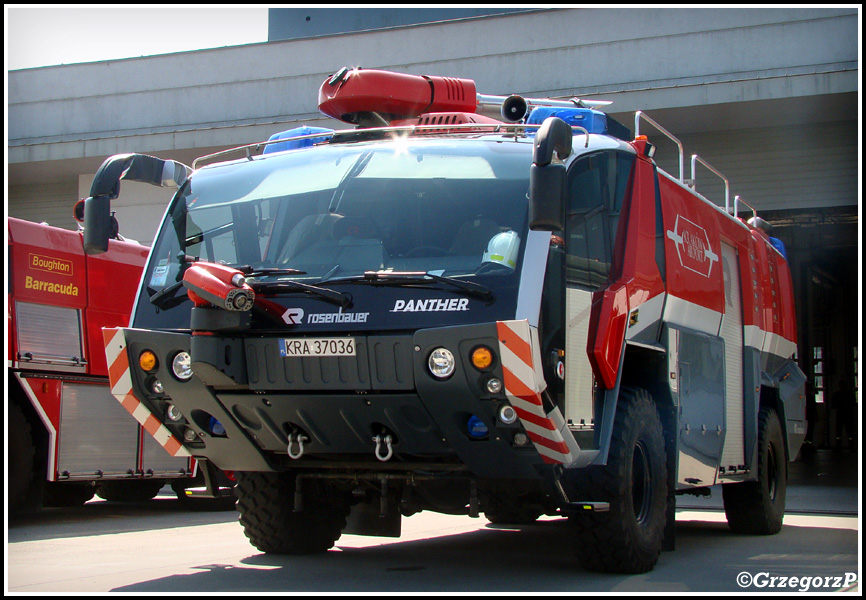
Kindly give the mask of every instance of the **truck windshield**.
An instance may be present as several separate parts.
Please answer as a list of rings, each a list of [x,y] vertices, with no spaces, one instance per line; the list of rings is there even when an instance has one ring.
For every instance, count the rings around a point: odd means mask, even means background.
[[[439,139],[326,145],[207,167],[194,174],[175,198],[169,212],[170,223],[163,227],[144,281],[151,295],[179,281],[184,266],[178,256],[188,255],[212,262],[252,268],[258,281],[277,279],[310,283],[339,282],[372,271],[417,272],[462,279],[482,278],[487,286],[497,287],[495,281],[515,278],[527,233],[527,194],[531,145],[500,140],[496,141]]]

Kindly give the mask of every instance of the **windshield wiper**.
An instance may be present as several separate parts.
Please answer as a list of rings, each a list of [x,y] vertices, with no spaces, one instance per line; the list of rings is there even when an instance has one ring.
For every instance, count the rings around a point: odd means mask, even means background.
[[[485,286],[477,283],[464,281],[454,278],[421,271],[367,271],[361,276],[355,276],[342,278],[330,279],[328,283],[338,283],[342,282],[377,285],[409,286],[414,285],[429,285],[433,283],[442,283],[450,286],[469,295],[474,296],[486,302],[492,301],[494,296],[491,290]]]
[[[255,277],[279,275],[302,275],[307,274],[305,271],[291,268],[271,267],[263,267],[255,268],[249,265],[245,265],[243,266],[235,267],[244,274],[245,277]]]
[[[352,295],[340,292],[326,288],[299,282],[282,280],[284,281],[262,282],[255,281],[248,283],[256,293],[273,294],[300,292],[308,293],[321,299],[338,305],[342,308],[347,308],[352,302]]]
[[[182,287],[183,282],[180,281],[164,288],[158,292],[153,293],[153,289],[149,287],[147,289],[149,295],[149,301],[158,308],[166,310],[174,307],[180,304],[189,297],[187,294],[177,297],[175,295],[178,290]]]

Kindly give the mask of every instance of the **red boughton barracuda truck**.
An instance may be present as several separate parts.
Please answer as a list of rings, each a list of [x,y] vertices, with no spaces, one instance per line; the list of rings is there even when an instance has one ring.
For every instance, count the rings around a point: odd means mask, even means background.
[[[188,167],[138,154],[109,158],[98,173],[84,211],[88,252],[102,251],[110,200],[117,195],[121,178],[158,182],[168,170],[182,185],[169,205],[144,272],[129,328],[104,329],[114,394],[160,420],[163,445],[237,472],[237,507],[246,536],[263,552],[297,554],[326,551],[344,533],[399,536],[401,518],[425,510],[485,517],[496,523],[530,523],[543,514],[567,516],[573,526],[575,551],[588,569],[641,573],[654,567],[662,548],[672,548],[675,500],[679,494],[704,494],[720,483],[730,527],[748,533],[776,533],[783,520],[787,466],[804,438],[804,376],[792,360],[796,339],[791,280],[786,260],[751,209],[741,218],[739,196],[718,206],[696,193],[693,181],[697,163],[721,174],[694,155],[692,180],[671,176],[658,168],[641,124],[670,135],[640,112],[633,133],[600,111],[603,102],[483,96],[471,80],[345,68],[323,82],[318,96],[322,113],[358,126],[348,130],[301,128],[244,148],[247,156]]]
[[[8,290],[7,339],[8,353],[6,415],[8,426],[7,449],[7,501],[11,513],[45,506],[74,506],[83,504],[97,494],[106,499],[118,501],[140,501],[152,498],[169,482],[180,498],[186,499],[187,489],[201,485],[205,474],[187,454],[167,455],[145,431],[157,431],[158,423],[139,412],[140,424],[116,403],[109,389],[109,373],[105,358],[102,328],[127,324],[148,252],[146,246],[113,238],[105,253],[89,257],[82,248],[82,233],[8,217]]]

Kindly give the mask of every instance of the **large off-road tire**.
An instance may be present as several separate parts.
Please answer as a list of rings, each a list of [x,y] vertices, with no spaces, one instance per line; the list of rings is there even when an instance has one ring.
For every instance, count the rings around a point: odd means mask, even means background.
[[[10,512],[14,513],[25,507],[28,497],[35,478],[35,450],[31,427],[20,407],[13,402],[9,402],[7,415],[8,431],[8,501]]]
[[[759,414],[759,434],[758,481],[722,485],[724,507],[729,527],[737,533],[767,535],[778,533],[781,529],[785,508],[787,477],[787,464],[784,438],[780,422],[776,411],[768,407],[763,407]]]
[[[339,492],[325,480],[308,479],[303,482],[303,508],[299,512],[294,511],[295,473],[253,472],[236,472],[237,483],[235,490],[240,521],[251,544],[262,552],[280,554],[311,554],[324,552],[333,546],[345,527],[350,507],[349,502],[350,494]]]
[[[593,466],[576,473],[578,501],[609,502],[609,511],[573,515],[569,519],[576,529],[576,550],[582,565],[592,571],[624,573],[644,573],[653,568],[661,551],[666,520],[666,509],[668,490],[665,447],[661,421],[651,396],[643,389],[623,388],[618,399],[613,436],[606,466]]]
[[[96,491],[97,495],[107,501],[122,502],[141,502],[150,500],[156,497],[159,492],[166,483],[162,480],[140,479],[142,480],[129,480],[107,481],[100,484]]]

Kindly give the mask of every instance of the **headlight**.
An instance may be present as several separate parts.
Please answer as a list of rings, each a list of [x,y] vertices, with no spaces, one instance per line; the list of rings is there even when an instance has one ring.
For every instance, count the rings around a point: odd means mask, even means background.
[[[434,350],[430,355],[428,361],[428,367],[432,375],[440,379],[445,379],[451,376],[455,369],[455,360],[453,354],[445,348],[440,347]]]
[[[191,357],[187,352],[181,351],[174,358],[172,362],[172,370],[175,377],[182,381],[187,381],[192,377],[193,373],[191,366]]]

